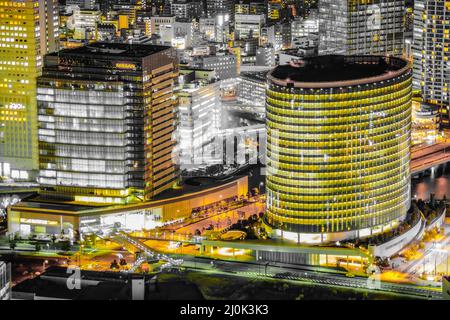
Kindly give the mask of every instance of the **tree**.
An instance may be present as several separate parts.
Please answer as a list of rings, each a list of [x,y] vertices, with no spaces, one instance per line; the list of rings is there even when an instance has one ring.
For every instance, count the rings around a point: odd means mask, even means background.
[[[71,249],[70,243],[65,241],[66,242],[63,242],[62,246],[62,250],[65,251],[70,251]]]
[[[305,294],[301,293],[296,297],[296,300],[304,300],[304,295]]]
[[[116,260],[114,259],[110,266],[110,269],[119,269],[119,266]]]

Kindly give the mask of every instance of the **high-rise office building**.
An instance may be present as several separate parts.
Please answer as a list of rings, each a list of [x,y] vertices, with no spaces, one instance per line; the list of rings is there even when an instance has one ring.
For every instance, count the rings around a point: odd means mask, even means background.
[[[95,0],[66,0],[65,3],[66,6],[78,6],[78,8],[83,9],[91,10],[99,8],[99,6],[96,2]]]
[[[58,13],[56,0],[13,0],[0,2],[0,140],[0,176],[9,176],[14,179],[23,180],[33,179],[37,173],[38,166],[36,100],[36,77],[40,74],[42,66],[42,58],[46,53],[58,50]]]
[[[265,0],[239,0],[234,2],[234,10],[235,14],[267,14],[267,4]]]
[[[11,298],[11,266],[2,261],[0,261],[0,300],[10,300]]]
[[[205,157],[211,153],[211,143],[217,130],[214,126],[214,118],[219,111],[220,101],[220,87],[218,82],[215,77],[215,72],[211,70],[191,69],[184,69],[180,71],[180,89],[178,93],[180,117],[179,132],[181,169],[189,169],[205,163]]]
[[[269,21],[278,21],[286,17],[286,2],[281,0],[269,0],[267,4],[267,16]]]
[[[235,14],[234,28],[235,34],[236,39],[259,38],[261,34],[261,29],[265,23],[265,15],[263,14],[254,15],[246,14]]]
[[[172,136],[176,128],[177,104],[174,94],[174,84],[178,74],[178,64],[175,50],[168,47],[132,44],[95,43],[81,48],[63,50],[46,56],[43,74],[38,80],[39,149],[40,157],[40,183],[43,188],[42,195],[77,201],[119,203],[133,201],[133,196],[140,199],[145,190],[145,198],[149,199],[174,185],[178,179],[178,169],[172,154],[175,146]]]
[[[279,22],[268,25],[262,29],[262,43],[267,43],[273,46],[276,51],[283,49],[290,48],[292,43],[291,23],[286,23]]]
[[[414,68],[414,88],[421,91],[424,102],[446,107],[441,109],[443,114],[442,121],[442,125],[449,125],[449,113],[448,106],[450,102],[450,94],[449,90],[450,78],[450,67],[449,62],[450,54],[449,50],[450,42],[450,2],[432,0],[428,1],[418,0],[414,2],[414,39],[413,46]]]
[[[265,116],[266,85],[266,78],[267,74],[266,70],[261,72],[248,72],[242,73],[238,79],[237,92],[237,100],[245,105],[251,105],[255,109],[254,112]]]
[[[404,18],[405,4],[405,0],[382,0],[364,1],[342,0],[321,0],[319,3],[319,23],[320,41],[319,54],[326,54],[369,55],[388,55],[401,56],[403,51]]]
[[[174,16],[181,19],[187,19],[191,20],[199,17],[203,15],[203,10],[202,1],[196,0],[174,0],[171,4],[171,11]]]
[[[234,8],[233,1],[229,0],[206,0],[206,9],[207,17],[215,17],[218,15],[227,15],[230,20],[234,20]]]
[[[410,206],[410,144],[411,122],[412,72],[407,62],[401,58],[373,56],[318,56],[275,68],[268,76],[267,103],[267,168],[266,172],[267,208],[264,222],[271,237],[289,239],[302,243],[318,243],[368,237],[391,228],[404,219]]]

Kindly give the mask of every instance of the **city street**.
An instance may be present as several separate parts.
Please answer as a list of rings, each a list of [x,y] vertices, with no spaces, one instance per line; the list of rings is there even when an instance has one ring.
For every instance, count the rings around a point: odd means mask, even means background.
[[[441,299],[441,294],[440,289],[432,288],[422,288],[414,285],[393,283],[369,279],[360,277],[349,278],[341,274],[333,274],[313,271],[308,268],[308,270],[302,270],[301,267],[296,268],[279,264],[272,264],[267,265],[263,263],[259,264],[253,263],[229,262],[194,258],[188,258],[182,266],[211,273],[221,273],[253,278],[257,277],[262,279],[266,277],[331,286],[355,288],[367,290],[379,290],[398,294],[407,295],[424,298]],[[213,261],[213,266],[210,262]]]

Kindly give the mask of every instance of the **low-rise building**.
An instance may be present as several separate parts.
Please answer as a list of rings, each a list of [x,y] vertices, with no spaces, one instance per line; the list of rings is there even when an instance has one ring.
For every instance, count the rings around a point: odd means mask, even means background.
[[[37,199],[24,201],[8,208],[8,233],[24,236],[35,234],[57,235],[64,234],[76,240],[86,234],[106,234],[114,228],[123,228],[129,230],[147,230],[189,217],[194,210],[216,204],[226,200],[246,195],[248,191],[248,176],[233,176],[223,180],[203,178],[200,182],[193,181],[184,183],[181,188],[168,190],[153,200],[136,204],[124,205],[94,206],[77,204],[72,202],[41,202]]]
[[[238,73],[237,70],[238,65],[236,56],[227,52],[218,52],[214,55],[194,57],[190,66],[203,69],[212,69],[216,72],[216,76],[221,80],[236,78]]]

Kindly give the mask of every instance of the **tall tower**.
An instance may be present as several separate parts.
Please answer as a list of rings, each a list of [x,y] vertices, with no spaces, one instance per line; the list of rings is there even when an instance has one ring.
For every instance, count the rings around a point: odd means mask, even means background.
[[[57,0],[12,0],[0,2],[0,72],[0,176],[8,176],[18,180],[26,180],[33,179],[37,173],[38,163],[37,120],[36,97],[36,78],[40,74],[42,66],[42,58],[45,54],[58,50],[58,22]]]
[[[450,54],[449,50],[450,42],[450,2],[439,0],[417,0],[414,4],[414,41],[413,45],[414,65],[414,88],[421,91],[423,100],[428,103],[441,106],[442,118],[442,124],[446,126],[450,126],[449,119],[449,113],[450,95],[449,91],[450,77],[450,67],[449,62]]]
[[[268,76],[266,112],[267,116],[267,168],[266,172],[267,208],[264,222],[271,237],[294,240],[299,243],[322,243],[368,237],[391,227],[405,218],[410,205],[410,155],[412,72],[407,62],[399,58],[374,56],[321,56],[304,59],[301,63],[276,67]]]
[[[403,52],[404,20],[405,0],[375,0],[371,1],[349,0],[321,0],[319,3],[319,33],[320,37],[319,54],[373,55],[386,55],[401,56]]]
[[[38,78],[39,139],[41,196],[81,202],[116,203],[126,203],[138,200],[149,199],[171,187],[179,180],[178,168],[173,157],[175,146],[172,136],[176,128],[177,104],[174,94],[174,84],[178,74],[178,64],[175,50],[169,47],[133,44],[101,43],[97,42],[81,48],[63,50],[46,56],[42,77]]]

